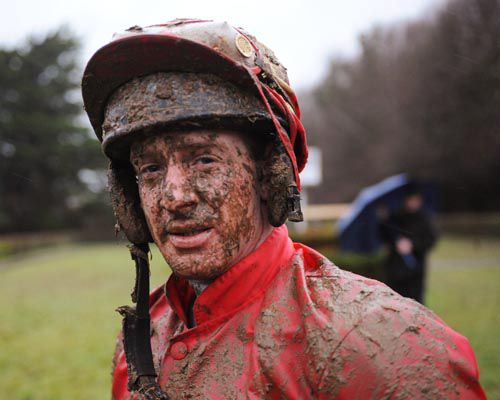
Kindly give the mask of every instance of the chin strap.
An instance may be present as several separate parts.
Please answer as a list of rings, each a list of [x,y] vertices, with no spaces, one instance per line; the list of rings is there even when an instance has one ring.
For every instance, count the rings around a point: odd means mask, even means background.
[[[149,266],[148,257],[149,247],[147,243],[138,245],[130,245],[130,250],[132,258],[135,262],[136,270],[136,277],[135,286],[131,295],[133,303],[136,303],[136,307],[124,306],[119,307],[117,310],[123,317],[123,333],[124,337],[123,341],[128,371],[128,390],[138,392],[143,400],[169,400],[168,396],[162,391],[156,380],[157,376],[154,366],[151,347],[150,336],[149,293]]]

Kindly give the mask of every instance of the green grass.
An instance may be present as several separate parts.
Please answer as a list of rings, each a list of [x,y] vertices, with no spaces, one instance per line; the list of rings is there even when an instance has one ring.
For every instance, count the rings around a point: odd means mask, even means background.
[[[480,380],[487,393],[489,399],[500,399],[500,348],[499,344],[500,334],[500,239],[480,238],[467,239],[462,237],[442,240],[433,254],[431,261],[431,270],[428,285],[427,305],[444,319],[446,323],[459,332],[468,337],[476,354],[480,370]]]
[[[129,294],[133,285],[134,273],[133,264],[124,245],[89,245],[85,246],[67,246],[46,251],[37,251],[21,259],[0,264],[0,342],[2,346],[0,353],[0,398],[25,400],[100,399],[110,398],[110,360],[121,318],[114,310],[117,306],[130,303]],[[168,269],[156,252],[153,259],[153,281],[157,284],[166,278]]]
[[[121,319],[114,310],[118,305],[130,304],[129,294],[133,285],[134,268],[124,244],[109,245],[68,245],[43,251],[36,251],[0,262],[0,397],[19,400],[110,399],[110,361]],[[500,354],[497,343],[500,326],[500,315],[498,309],[500,302],[500,240],[490,240],[479,243],[461,239],[446,239],[441,242],[433,256],[429,281],[428,304],[453,328],[469,337],[478,358],[482,382],[490,399],[500,399]],[[155,285],[165,280],[170,271],[156,250],[152,262],[152,280]]]

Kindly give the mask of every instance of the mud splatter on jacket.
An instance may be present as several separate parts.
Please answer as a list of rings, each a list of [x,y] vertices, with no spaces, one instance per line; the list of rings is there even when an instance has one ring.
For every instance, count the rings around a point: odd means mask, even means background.
[[[382,284],[339,269],[317,252],[289,239],[286,226],[275,229],[258,249],[218,278],[197,299],[188,282],[172,275],[164,287],[154,291],[151,296],[152,342],[155,364],[161,386],[172,399],[469,399],[485,399],[484,394],[478,382],[478,370],[474,354],[467,340],[444,324],[435,314],[412,300],[401,297]],[[119,345],[115,357],[115,366],[113,374],[113,399],[134,399],[126,390],[127,374],[124,354]],[[187,329],[187,311],[192,305],[197,326]]]

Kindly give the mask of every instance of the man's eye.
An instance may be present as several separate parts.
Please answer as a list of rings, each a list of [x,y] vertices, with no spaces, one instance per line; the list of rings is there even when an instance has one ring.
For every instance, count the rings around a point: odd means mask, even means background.
[[[197,162],[204,165],[210,164],[216,161],[215,160],[215,159],[211,157],[208,156],[204,156],[197,159]]]
[[[139,173],[143,175],[153,173],[159,171],[160,169],[159,165],[151,164],[150,165],[146,165],[140,168]]]

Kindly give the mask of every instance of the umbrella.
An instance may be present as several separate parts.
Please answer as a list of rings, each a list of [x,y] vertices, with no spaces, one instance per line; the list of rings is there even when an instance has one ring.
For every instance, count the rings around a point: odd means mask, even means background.
[[[381,247],[383,243],[380,230],[380,213],[392,214],[399,210],[409,187],[416,183],[406,174],[398,174],[387,178],[377,184],[364,188],[355,199],[348,213],[338,221],[338,227],[340,235],[340,246],[343,251],[347,251],[361,253],[372,253],[376,251]],[[430,189],[430,186],[426,187],[419,185],[422,189],[422,194],[424,198],[424,206],[427,210],[432,209],[435,202],[433,198],[435,191]],[[410,256],[406,262],[409,267],[414,263]]]

